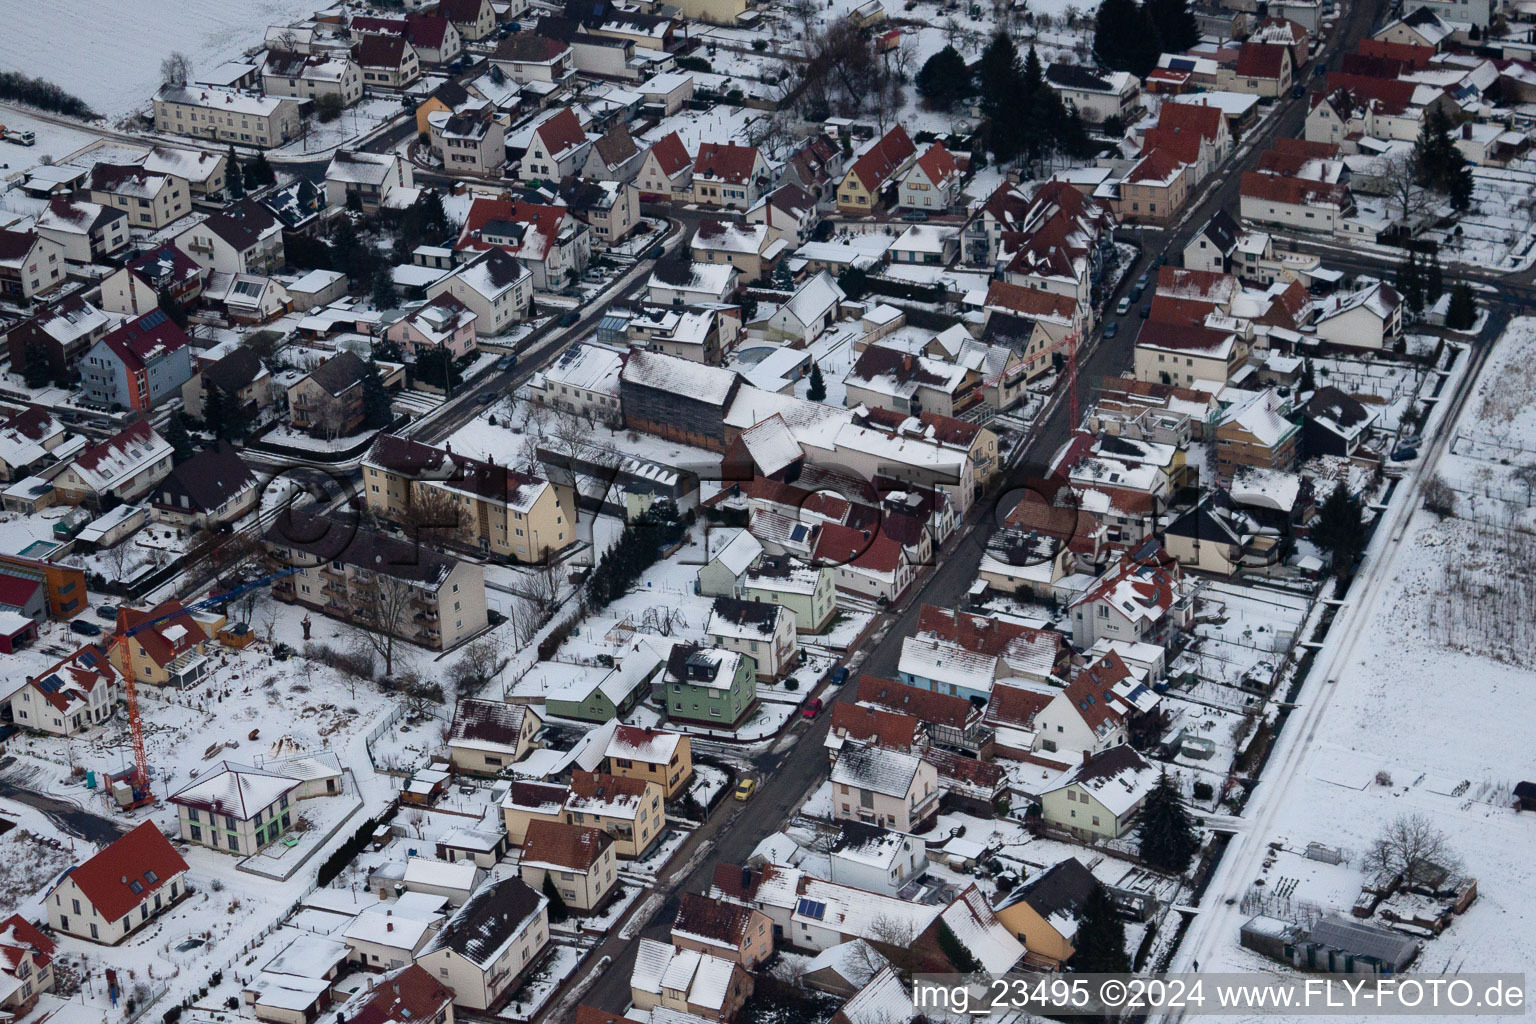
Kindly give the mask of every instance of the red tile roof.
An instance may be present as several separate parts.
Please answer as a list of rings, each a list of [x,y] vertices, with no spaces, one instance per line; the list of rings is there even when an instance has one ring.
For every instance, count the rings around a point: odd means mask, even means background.
[[[1285,45],[1260,43],[1245,43],[1240,47],[1234,73],[1241,78],[1259,78],[1277,80],[1284,76],[1286,63],[1289,57],[1288,49]]]
[[[1144,132],[1142,154],[1161,149],[1182,163],[1191,164],[1198,162],[1202,142],[1218,140],[1222,132],[1224,117],[1219,107],[1180,103],[1165,103],[1161,109],[1157,126]]]
[[[960,174],[960,167],[954,156],[939,142],[934,142],[916,161],[930,182],[936,185],[940,184],[953,175]]]
[[[669,177],[674,176],[689,165],[691,161],[685,146],[676,132],[672,132],[654,144],[651,150],[662,173]]]
[[[844,702],[833,704],[833,714],[830,728],[834,733],[845,734],[848,738],[894,749],[910,749],[916,742],[919,720],[911,715]]]
[[[702,142],[694,165],[694,173],[699,176],[708,177],[735,184],[746,184],[751,181],[752,175],[759,158],[757,147],[724,143]]]
[[[964,729],[976,714],[975,706],[966,698],[938,693],[869,675],[860,675],[856,696],[858,702],[887,710],[910,714],[925,722]]]
[[[1241,181],[1241,196],[1292,205],[1327,206],[1342,210],[1348,202],[1349,189],[1341,184],[1327,183],[1250,171],[1244,172]]]
[[[1021,728],[1032,728],[1034,719],[1054,699],[1055,693],[1015,687],[999,682],[993,686],[985,717],[987,723]]]
[[[533,818],[528,824],[521,858],[523,862],[539,862],[559,865],[573,871],[588,871],[612,845],[612,839],[601,829]]]
[[[586,135],[573,111],[568,106],[541,124],[535,131],[550,156],[556,157],[586,141]]]
[[[915,147],[902,125],[898,124],[856,160],[850,172],[860,183],[867,192],[874,194],[915,152]]]
[[[145,368],[146,361],[188,346],[191,341],[184,331],[161,310],[156,309],[120,327],[104,336],[103,341],[109,349],[129,371],[138,372]]]
[[[1118,655],[1113,650],[1078,674],[1069,684],[1064,692],[1084,721],[1096,735],[1106,726],[1112,728],[1120,725],[1122,717],[1111,704],[1113,685],[1129,678],[1130,672]]]
[[[67,873],[98,913],[108,922],[115,922],[144,902],[175,876],[187,870],[186,862],[153,823],[146,821]]]
[[[53,941],[40,932],[38,928],[17,913],[0,922],[0,954],[10,968],[14,968],[20,963],[24,952],[30,951],[38,968],[45,967],[50,963],[56,947]]]
[[[338,1015],[349,1024],[402,1024],[435,1020],[453,1000],[454,991],[444,986],[425,969],[413,963],[391,973],[384,974],[365,992],[359,994],[346,1004],[344,1011]]]
[[[210,638],[201,625],[190,614],[179,600],[170,599],[148,610],[119,608],[116,629],[121,632],[156,619],[163,620],[136,633],[128,642],[142,647],[150,658],[163,668],[178,656]]]
[[[1414,70],[1421,70],[1428,67],[1437,51],[1432,47],[1415,44],[1401,43],[1367,38],[1361,40],[1356,49],[1357,54],[1366,57],[1384,58],[1402,62]]]
[[[883,531],[860,530],[833,522],[821,524],[814,553],[815,561],[827,565],[849,565],[866,572],[887,574],[896,572],[903,559],[902,545]]]
[[[1028,316],[1051,316],[1070,320],[1076,312],[1076,303],[1071,297],[1038,289],[1030,288],[995,279],[989,285],[985,305],[999,307]]]
[[[1184,161],[1170,151],[1159,148],[1149,152],[1126,174],[1124,181],[1132,183],[1166,184],[1170,182],[1188,161]]]
[[[556,241],[567,209],[563,207],[498,199],[480,198],[474,200],[466,216],[456,249],[480,251],[495,248],[536,261],[544,260]],[[530,229],[518,245],[496,245],[482,240],[480,233],[493,222],[526,224]]]

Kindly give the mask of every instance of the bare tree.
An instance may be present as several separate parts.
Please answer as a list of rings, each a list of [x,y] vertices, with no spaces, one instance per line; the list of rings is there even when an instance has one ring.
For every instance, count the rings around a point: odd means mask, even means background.
[[[1432,208],[1436,197],[1420,183],[1420,171],[1417,157],[1410,151],[1401,151],[1384,157],[1376,162],[1375,171],[1390,205],[1398,211],[1398,221],[1405,227]]]
[[[1514,480],[1524,488],[1526,496],[1526,507],[1536,504],[1536,463],[1527,463],[1515,467],[1511,474]]]
[[[102,555],[102,561],[114,580],[123,581],[126,577],[132,561],[131,556],[134,547],[125,541],[121,541],[105,551]]]
[[[417,591],[412,585],[397,577],[373,573],[359,581],[352,595],[353,609],[349,624],[356,646],[384,659],[384,677],[392,677],[397,643],[411,631],[411,602]]]
[[[1412,888],[1425,885],[1434,885],[1459,873],[1460,861],[1451,848],[1449,838],[1424,814],[1404,814],[1396,817],[1386,826],[1366,855],[1366,869],[1376,874],[1401,875],[1405,886]]]
[[[459,659],[448,672],[447,680],[455,693],[460,697],[472,695],[479,692],[507,665],[508,661],[496,640],[487,636],[466,646]]]
[[[162,60],[160,67],[162,83],[168,85],[184,85],[188,83],[192,72],[190,58],[185,54],[179,51],[174,51]]]
[[[458,501],[454,494],[440,487],[427,485],[411,487],[408,506],[398,513],[399,526],[412,541],[466,542],[472,539],[472,526],[470,513],[465,505]]]
[[[899,973],[908,974],[915,967],[917,958],[912,948],[917,936],[910,923],[893,917],[881,916],[872,922],[867,940]]]

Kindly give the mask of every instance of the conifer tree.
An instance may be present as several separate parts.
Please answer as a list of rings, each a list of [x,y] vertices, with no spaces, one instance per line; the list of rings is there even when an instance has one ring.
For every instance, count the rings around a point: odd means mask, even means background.
[[[1341,483],[1335,486],[1321,507],[1313,527],[1311,539],[1318,547],[1332,555],[1334,572],[1341,578],[1348,574],[1357,558],[1364,549],[1367,536],[1363,518],[1363,507],[1358,498],[1351,494],[1346,486]]]
[[[1147,8],[1150,18],[1158,32],[1163,49],[1169,52],[1183,52],[1199,43],[1201,34],[1187,0],[1147,0]]]
[[[827,393],[824,380],[818,364],[813,363],[810,375],[807,397],[810,401],[821,402],[826,399]]]
[[[1451,289],[1451,297],[1446,316],[1446,327],[1455,330],[1465,330],[1471,328],[1476,322],[1477,311],[1472,291],[1466,283],[1457,282]]]
[[[1124,924],[1109,892],[1102,884],[1096,884],[1087,900],[1078,927],[1075,943],[1075,951],[1070,963],[1076,973],[1128,973],[1132,965],[1126,951]]]
[[[916,75],[915,84],[917,91],[927,102],[930,107],[937,110],[949,110],[970,91],[970,71],[962,55],[951,45],[947,45],[927,60]]]
[[[228,151],[226,159],[227,166],[226,173],[226,191],[231,199],[239,199],[244,197],[246,189],[242,168],[232,144]]]
[[[1437,247],[1430,252],[1429,263],[1425,276],[1424,286],[1426,305],[1432,305],[1438,301],[1444,293],[1443,269],[1440,263]]]
[[[548,918],[553,923],[560,923],[568,919],[569,913],[564,900],[554,883],[552,872],[546,872],[542,888],[543,893],[548,900]]]
[[[1143,807],[1138,831],[1139,853],[1143,861],[1154,868],[1173,873],[1181,873],[1186,870],[1200,846],[1199,833],[1183,802],[1182,796],[1165,770],[1148,795]]]
[[[165,432],[165,441],[172,446],[173,463],[178,465],[190,459],[194,453],[192,442],[186,424],[185,415],[178,409],[172,413]]]

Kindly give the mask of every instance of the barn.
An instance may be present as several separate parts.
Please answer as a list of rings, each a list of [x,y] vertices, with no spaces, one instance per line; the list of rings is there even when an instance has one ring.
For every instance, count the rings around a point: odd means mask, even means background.
[[[625,365],[620,378],[620,395],[625,427],[712,451],[725,452],[726,446],[725,414],[740,387],[741,380],[735,372],[652,351],[634,350]]]

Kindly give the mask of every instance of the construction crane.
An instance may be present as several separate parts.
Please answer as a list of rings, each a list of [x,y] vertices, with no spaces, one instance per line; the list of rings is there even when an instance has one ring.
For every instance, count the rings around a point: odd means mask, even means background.
[[[135,636],[173,618],[227,603],[255,589],[267,586],[300,571],[300,567],[290,567],[241,584],[233,588],[185,606],[179,610],[152,618],[115,633],[108,639],[109,661],[111,647],[122,645],[124,652],[122,663],[125,680],[125,694],[134,760],[134,765],[129,775],[132,799],[120,808],[126,811],[151,803],[154,799],[150,786],[148,762],[132,664],[127,652],[127,644]]]
[[[1082,331],[1074,331],[1057,341],[1051,343],[1031,357],[1030,362],[1038,358],[1052,356],[1065,348],[1066,380],[1070,414],[1069,433],[1079,427],[1079,405],[1077,393],[1077,358],[1078,342],[1082,335]],[[1007,373],[1006,367],[984,382],[983,388],[994,388]]]

